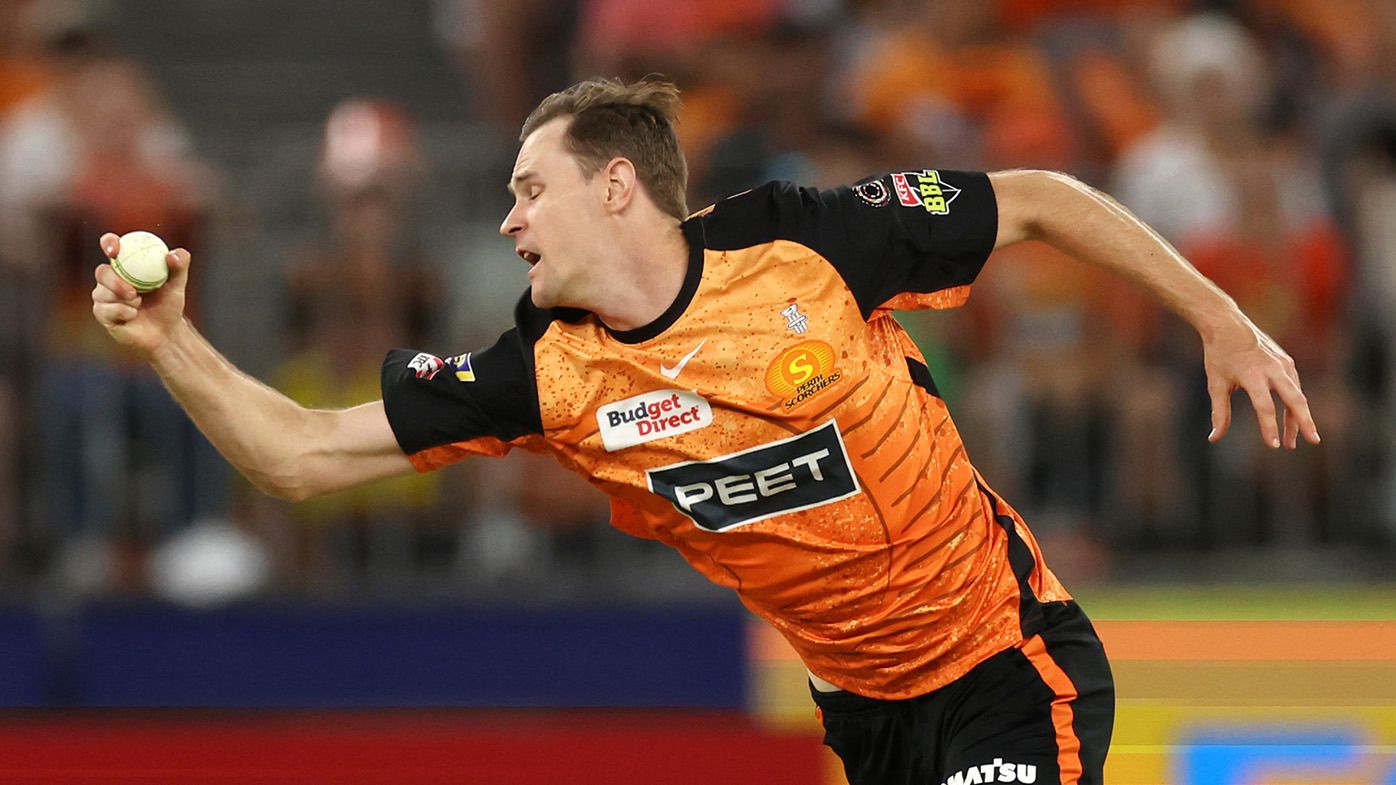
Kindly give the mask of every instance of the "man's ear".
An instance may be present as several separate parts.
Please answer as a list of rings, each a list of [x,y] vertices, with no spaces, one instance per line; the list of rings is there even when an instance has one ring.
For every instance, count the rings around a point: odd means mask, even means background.
[[[605,202],[608,209],[614,212],[619,212],[625,209],[635,197],[638,184],[637,172],[633,163],[624,157],[618,157],[611,160],[600,172],[606,187]]]

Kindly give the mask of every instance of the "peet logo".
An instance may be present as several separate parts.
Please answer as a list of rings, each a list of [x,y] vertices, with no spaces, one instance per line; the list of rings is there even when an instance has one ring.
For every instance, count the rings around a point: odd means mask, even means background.
[[[893,173],[892,178],[899,202],[906,207],[922,207],[928,212],[935,215],[949,215],[950,205],[958,196],[961,190],[943,181],[937,170],[924,170],[920,172]]]
[[[989,783],[1035,783],[1037,779],[1037,766],[1032,764],[1018,764],[1006,762],[1000,758],[995,758],[992,763],[970,767],[947,778],[941,785],[985,785]]]
[[[645,472],[650,490],[674,503],[676,509],[705,531],[719,532],[779,515],[830,504],[858,493],[860,489],[849,460],[836,421],[832,421],[812,431],[712,460],[685,462]]]
[[[768,367],[765,377],[766,386],[774,394],[785,399],[785,409],[793,409],[839,381],[843,377],[835,368],[835,356],[833,348],[824,341],[812,340],[802,342],[783,350]]]
[[[603,442],[609,453],[651,441],[700,429],[712,424],[713,416],[710,406],[705,399],[691,391],[658,390],[631,397],[599,408],[596,415]]]

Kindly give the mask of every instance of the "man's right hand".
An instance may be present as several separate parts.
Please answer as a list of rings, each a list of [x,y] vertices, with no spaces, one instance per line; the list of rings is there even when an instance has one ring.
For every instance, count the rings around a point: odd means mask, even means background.
[[[166,257],[169,273],[167,282],[156,290],[142,294],[119,276],[109,263],[100,264],[95,271],[96,285],[92,292],[93,315],[117,342],[132,349],[148,360],[164,344],[182,321],[190,256],[184,248],[171,250]],[[108,259],[116,258],[121,244],[116,234],[106,233],[99,239],[101,250]]]

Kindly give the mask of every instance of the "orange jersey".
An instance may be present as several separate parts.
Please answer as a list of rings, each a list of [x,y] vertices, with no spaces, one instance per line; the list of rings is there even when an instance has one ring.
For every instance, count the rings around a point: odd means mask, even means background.
[[[629,533],[666,542],[709,579],[735,590],[745,604],[784,634],[814,674],[844,689],[872,698],[899,699],[928,693],[1038,630],[1041,602],[1068,599],[1017,513],[991,492],[972,466],[920,352],[889,313],[891,308],[948,308],[961,304],[994,243],[998,212],[987,176],[976,172],[904,172],[823,193],[777,182],[725,200],[682,224],[690,249],[688,274],[676,302],[650,326],[615,332],[583,310],[535,308],[526,293],[516,312],[516,326],[486,350],[449,357],[394,349],[383,364],[385,410],[400,444],[419,470],[427,471],[475,454],[502,454],[515,446],[549,453],[611,495],[614,525]]]

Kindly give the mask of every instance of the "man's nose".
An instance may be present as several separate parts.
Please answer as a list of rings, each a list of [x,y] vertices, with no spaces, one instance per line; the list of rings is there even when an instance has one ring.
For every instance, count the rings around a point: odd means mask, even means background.
[[[500,233],[506,237],[516,235],[523,227],[522,221],[518,216],[518,208],[516,204],[506,216],[499,229]]]

